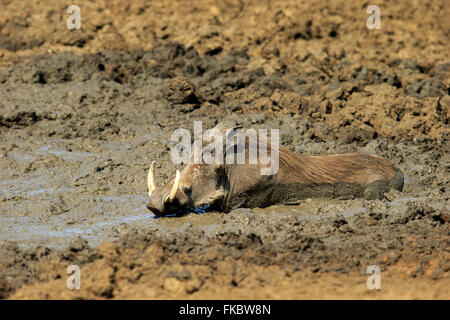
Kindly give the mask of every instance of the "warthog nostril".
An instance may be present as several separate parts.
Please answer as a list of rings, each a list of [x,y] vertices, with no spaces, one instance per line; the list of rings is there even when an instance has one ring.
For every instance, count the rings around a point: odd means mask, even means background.
[[[162,211],[157,208],[150,203],[149,203],[146,205],[147,209],[148,209],[153,213],[158,216],[162,215]]]

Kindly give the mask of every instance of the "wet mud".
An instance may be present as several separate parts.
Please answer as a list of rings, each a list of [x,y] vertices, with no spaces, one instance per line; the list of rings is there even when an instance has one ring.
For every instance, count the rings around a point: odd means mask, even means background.
[[[81,2],[83,26],[81,31],[67,31],[65,2],[15,1],[0,4],[0,70],[0,298],[23,299],[33,298],[242,299],[351,298],[449,298],[450,279],[450,161],[449,148],[450,68],[447,6],[441,1],[381,3],[383,29],[370,31],[366,27],[365,2],[327,1],[313,4],[290,1],[171,2]],[[221,122],[257,129],[280,129],[280,144],[296,152],[315,155],[351,151],[374,153],[389,160],[404,173],[404,188],[383,193],[382,200],[309,198],[284,205],[220,212],[192,213],[179,217],[156,218],[145,206],[148,200],[146,177],[150,163],[156,159],[156,180],[160,185],[172,179],[177,167],[170,161],[171,133],[179,127],[193,131],[193,121],[201,120],[205,130]],[[366,288],[367,266],[378,265],[382,273],[382,290],[370,290]],[[67,266],[74,264],[81,266],[82,290],[67,290]]]

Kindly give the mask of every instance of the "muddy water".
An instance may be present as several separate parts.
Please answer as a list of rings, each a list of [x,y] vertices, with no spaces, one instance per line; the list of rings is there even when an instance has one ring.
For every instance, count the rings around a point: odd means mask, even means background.
[[[134,228],[157,228],[171,230],[181,230],[188,225],[194,225],[203,230],[208,234],[214,233],[218,226],[222,225],[224,214],[219,212],[193,213],[180,217],[166,217],[158,219],[145,208],[147,198],[146,193],[89,195],[81,193],[76,189],[80,181],[89,176],[99,161],[126,161],[127,155],[134,143],[112,142],[100,144],[101,152],[67,151],[63,141],[59,139],[52,139],[43,145],[38,145],[28,151],[12,150],[6,155],[19,166],[26,166],[40,159],[52,157],[57,165],[39,169],[29,174],[15,174],[3,178],[0,183],[0,194],[4,195],[4,200],[10,199],[15,201],[4,201],[0,208],[0,241],[15,241],[22,247],[30,247],[42,245],[52,248],[64,248],[76,238],[81,237],[94,247],[105,240],[114,240],[127,230]],[[319,199],[308,199],[296,206],[278,205],[266,208],[244,209],[235,210],[235,212],[247,215],[254,214],[264,215],[271,219],[279,220],[285,217],[295,216],[307,221],[342,217],[346,218],[365,213],[367,201],[361,199],[350,201]],[[424,200],[417,197],[402,197],[387,204],[393,208],[407,201]],[[65,176],[57,174],[66,171],[68,167],[71,174]],[[68,205],[64,199],[75,199],[74,204]],[[148,135],[143,138],[151,140],[154,136]],[[144,175],[141,183],[145,183]],[[89,203],[87,207],[85,201]]]
[[[159,226],[177,230],[187,223],[209,226],[221,221],[221,213],[210,213],[201,218],[195,213],[182,217],[157,218],[145,208],[147,197],[146,192],[131,194],[118,194],[88,195],[78,192],[77,188],[83,180],[97,170],[99,161],[115,161],[126,160],[128,151],[132,148],[132,143],[112,142],[100,144],[101,154],[83,151],[65,151],[64,141],[55,138],[43,145],[34,147],[34,150],[24,151],[13,150],[6,155],[19,167],[28,166],[36,161],[51,157],[57,165],[38,169],[31,173],[18,173],[2,172],[2,178],[0,182],[0,193],[3,199],[0,209],[0,242],[9,241],[17,242],[21,247],[31,247],[41,245],[53,248],[64,248],[74,239],[80,237],[87,240],[91,246],[96,246],[103,241],[116,239],[124,229],[136,227],[146,228]],[[64,199],[75,199],[74,205],[68,205]],[[63,176],[58,173],[67,171],[71,174]],[[139,138],[152,139],[151,134]],[[142,184],[146,183],[143,176]]]

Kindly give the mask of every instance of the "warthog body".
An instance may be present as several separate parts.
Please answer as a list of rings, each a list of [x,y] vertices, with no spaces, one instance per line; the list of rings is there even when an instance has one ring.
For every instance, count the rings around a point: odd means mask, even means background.
[[[388,161],[376,155],[357,153],[350,153],[316,156],[295,153],[285,148],[280,147],[277,151],[279,155],[279,169],[275,175],[261,175],[260,164],[187,164],[176,176],[173,180],[161,187],[156,187],[153,178],[154,162],[149,173],[149,188],[150,200],[146,207],[158,217],[169,213],[184,212],[197,208],[205,207],[226,212],[239,207],[265,207],[275,204],[291,204],[307,198],[329,198],[350,199],[354,198],[381,199],[386,192],[393,188],[401,190],[403,186],[403,175],[395,166]],[[248,155],[249,149],[247,145],[244,151]]]

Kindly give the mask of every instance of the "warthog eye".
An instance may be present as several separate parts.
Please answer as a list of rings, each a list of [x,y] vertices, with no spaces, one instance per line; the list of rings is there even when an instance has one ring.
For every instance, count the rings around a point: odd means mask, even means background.
[[[192,192],[192,187],[183,187],[183,192],[186,194],[191,194]]]

